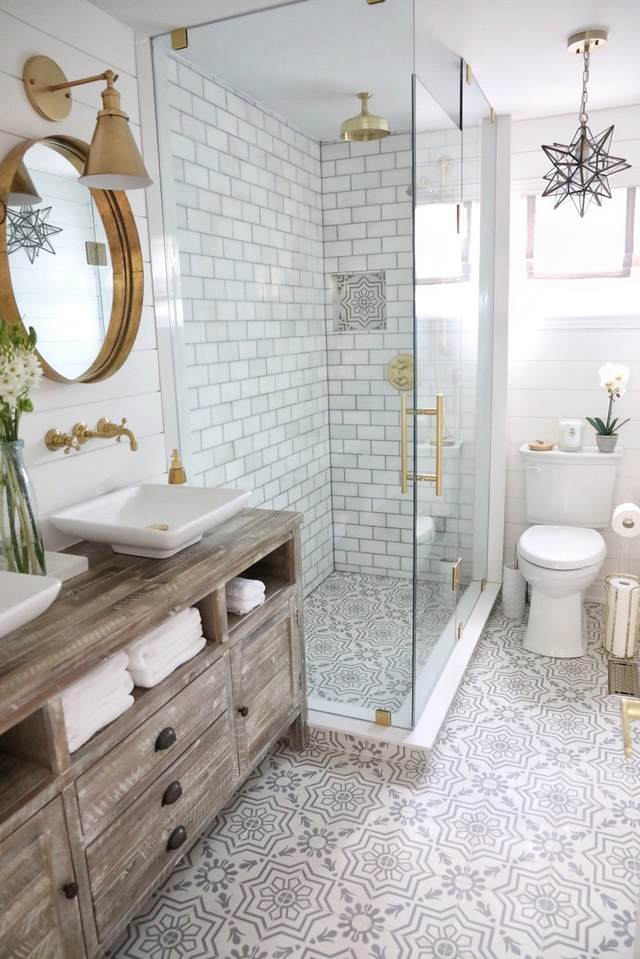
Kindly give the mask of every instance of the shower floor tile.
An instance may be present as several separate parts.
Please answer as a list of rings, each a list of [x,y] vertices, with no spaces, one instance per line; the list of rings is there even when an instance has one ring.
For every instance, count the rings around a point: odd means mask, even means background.
[[[356,705],[366,709],[398,711],[412,688],[412,613],[413,591],[411,580],[363,574],[334,572],[306,598],[304,610],[307,657],[308,694],[323,700]],[[438,583],[420,582],[418,590],[417,615],[417,669],[421,670],[454,610],[453,594],[448,586]]]
[[[523,623],[504,620],[498,609],[491,618],[429,762],[422,752],[403,753],[397,746],[316,731],[307,750],[298,755],[282,744],[254,773],[130,928],[113,956],[124,959],[452,959],[632,959],[640,861],[640,741],[631,760],[624,758],[618,698],[607,696],[607,666],[598,650],[601,607],[590,605],[589,611],[590,646],[584,658],[564,662],[540,657],[522,650]]]

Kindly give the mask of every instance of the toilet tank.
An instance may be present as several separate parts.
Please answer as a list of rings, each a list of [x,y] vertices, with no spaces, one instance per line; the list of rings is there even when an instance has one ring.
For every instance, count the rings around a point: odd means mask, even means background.
[[[526,444],[519,448],[525,470],[526,519],[529,523],[597,528],[605,528],[610,526],[614,503],[614,492],[617,469],[623,453],[621,448],[610,454],[600,453],[597,447],[584,447],[580,452],[564,452],[555,448],[549,451],[531,451]]]

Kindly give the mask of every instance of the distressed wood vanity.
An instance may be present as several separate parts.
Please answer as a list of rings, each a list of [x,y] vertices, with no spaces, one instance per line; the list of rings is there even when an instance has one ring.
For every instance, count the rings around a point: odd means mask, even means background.
[[[115,554],[108,548],[85,543],[72,549],[89,557],[90,571],[66,584],[52,607],[32,623],[0,640],[0,959],[75,959],[101,956],[260,760],[287,731],[294,748],[303,748],[307,735],[301,619],[300,514],[247,509],[171,559],[155,560]],[[207,646],[153,689],[134,691],[135,705],[69,756],[59,695],[67,686],[143,635],[193,604],[200,609]],[[242,617],[226,612],[225,583],[241,574],[266,582],[265,604]]]

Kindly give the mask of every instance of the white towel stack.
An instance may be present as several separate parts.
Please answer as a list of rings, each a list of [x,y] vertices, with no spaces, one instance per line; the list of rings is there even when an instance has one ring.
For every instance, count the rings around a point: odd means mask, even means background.
[[[69,751],[73,752],[86,742],[99,730],[114,720],[135,703],[131,694],[134,684],[128,670],[128,658],[126,652],[120,652],[105,663],[66,689],[61,698],[67,736]]]
[[[129,660],[129,671],[136,686],[147,688],[153,687],[202,650],[207,642],[203,635],[200,614],[196,608],[189,608],[134,643],[126,650]]]
[[[258,580],[252,580],[240,577],[236,577],[226,584],[226,601],[227,611],[232,613],[245,614],[265,603],[265,584]]]

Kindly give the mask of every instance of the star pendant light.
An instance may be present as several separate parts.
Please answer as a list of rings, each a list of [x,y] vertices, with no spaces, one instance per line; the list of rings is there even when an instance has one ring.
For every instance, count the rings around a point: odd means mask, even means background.
[[[589,77],[590,53],[592,49],[598,49],[607,43],[606,31],[590,30],[576,34],[569,38],[568,49],[570,53],[582,53],[584,61],[583,86],[579,118],[580,125],[570,145],[555,143],[551,146],[542,145],[542,149],[554,165],[544,178],[548,183],[542,196],[555,196],[554,209],[570,197],[582,218],[592,200],[600,207],[603,198],[611,198],[611,191],[608,180],[610,176],[632,166],[626,160],[609,154],[614,129],[613,125],[594,137],[588,125],[586,107],[588,95],[587,88]]]
[[[55,250],[51,244],[49,237],[62,232],[62,229],[46,223],[51,211],[51,207],[35,209],[29,206],[24,206],[18,211],[7,209],[7,216],[9,228],[7,242],[7,252],[10,254],[20,249],[24,250],[32,264],[41,250],[54,254]]]

